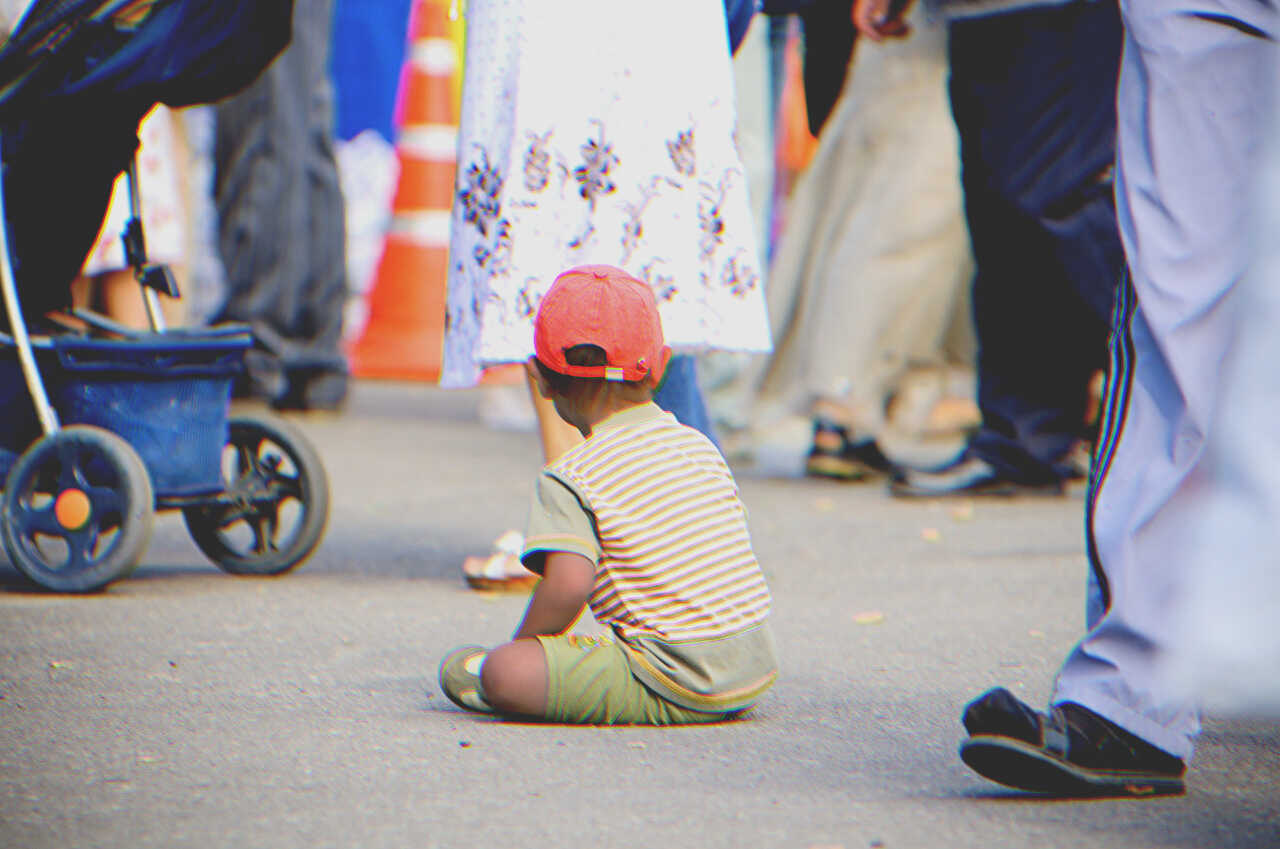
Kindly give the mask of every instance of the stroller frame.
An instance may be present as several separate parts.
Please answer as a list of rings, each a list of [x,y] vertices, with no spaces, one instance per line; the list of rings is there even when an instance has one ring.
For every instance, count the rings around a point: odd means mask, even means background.
[[[234,574],[277,575],[295,568],[314,551],[327,525],[330,489],[321,460],[304,435],[290,423],[258,409],[233,409],[230,403],[231,378],[243,370],[244,353],[253,339],[248,325],[225,325],[205,330],[167,331],[157,292],[179,296],[169,268],[147,261],[136,150],[125,166],[130,216],[121,237],[126,260],[141,288],[150,332],[131,329],[88,310],[69,310],[88,330],[77,329],[45,317],[69,333],[33,338],[22,309],[5,195],[9,161],[0,161],[0,291],[12,336],[0,332],[0,354],[12,345],[21,379],[32,401],[35,418],[19,417],[11,428],[0,426],[0,461],[15,456],[0,493],[0,534],[13,565],[31,581],[50,590],[92,592],[133,571],[147,544],[156,510],[180,509],[195,544],[223,570]],[[42,56],[73,42],[78,22],[100,25],[119,12],[149,15],[154,5],[180,15],[192,7],[183,0],[38,0],[25,17],[39,9],[36,23],[24,30],[20,22],[16,50],[31,49],[36,56],[0,87],[0,102],[36,72]],[[0,358],[0,387],[11,403],[20,391],[11,359]],[[20,443],[37,431],[41,434],[23,451]]]

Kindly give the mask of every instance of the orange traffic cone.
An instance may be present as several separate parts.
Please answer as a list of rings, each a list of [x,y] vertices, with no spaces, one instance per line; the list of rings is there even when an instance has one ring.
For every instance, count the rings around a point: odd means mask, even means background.
[[[352,373],[359,377],[436,381],[441,375],[450,220],[456,165],[457,113],[454,78],[459,72],[458,49],[449,35],[447,0],[416,0],[409,24],[410,46],[400,85],[397,154],[400,166],[391,225],[369,295],[367,324],[348,352]]]

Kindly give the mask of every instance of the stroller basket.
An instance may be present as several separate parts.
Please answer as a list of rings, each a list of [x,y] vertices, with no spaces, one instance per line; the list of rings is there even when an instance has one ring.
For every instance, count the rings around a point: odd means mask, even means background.
[[[156,102],[180,106],[223,99],[251,83],[288,42],[293,0],[34,0],[7,41],[0,34],[0,305],[0,363],[0,540],[12,564],[37,585],[63,592],[90,592],[128,574],[140,562],[157,510],[180,510],[194,543],[221,568],[235,574],[278,575],[297,567],[318,545],[328,518],[328,481],[317,453],[291,424],[259,411],[230,411],[231,382],[241,371],[253,337],[245,325],[165,332],[156,292],[173,290],[166,270],[147,261],[142,239],[135,162],[138,122]],[[99,230],[116,175],[128,170],[130,221],[125,232],[126,258],[141,285],[152,333],[135,333],[87,312],[72,311],[90,327],[123,337],[107,339],[67,332],[56,314],[71,307],[70,286]],[[27,325],[45,328],[56,324],[59,335],[32,338]],[[223,468],[230,449],[237,457],[235,468]]]
[[[33,341],[53,406],[62,424],[86,424],[108,429],[132,445],[148,469],[157,496],[189,496],[219,491],[223,486],[222,455],[228,434],[227,418],[232,380],[243,368],[243,357],[252,340],[246,327],[225,327],[196,332],[167,332],[118,341],[70,336]],[[0,398],[9,419],[0,424],[0,455],[20,452],[41,433],[34,415],[14,415],[30,405],[14,347],[0,350]],[[6,472],[14,458],[0,456],[0,471]]]

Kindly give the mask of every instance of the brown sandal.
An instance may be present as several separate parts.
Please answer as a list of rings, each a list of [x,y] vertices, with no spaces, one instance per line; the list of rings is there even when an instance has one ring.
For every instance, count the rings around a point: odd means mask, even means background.
[[[523,535],[516,531],[508,531],[495,540],[492,553],[487,556],[472,556],[465,559],[462,566],[464,578],[469,586],[475,589],[493,592],[526,592],[532,589],[540,579],[539,575],[526,569],[520,561],[523,545]]]

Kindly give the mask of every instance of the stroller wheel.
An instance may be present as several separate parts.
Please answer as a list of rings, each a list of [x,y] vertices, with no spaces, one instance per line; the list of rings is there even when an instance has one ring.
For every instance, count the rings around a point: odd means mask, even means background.
[[[300,430],[277,417],[257,411],[235,412],[229,419],[229,436],[222,460],[226,496],[216,504],[184,507],[183,516],[195,544],[225,572],[246,575],[272,575],[284,573],[297,566],[312,552],[322,536],[328,518],[329,494],[327,478],[320,458]]]
[[[149,541],[154,517],[154,493],[145,465],[134,449],[119,436],[95,426],[71,425],[42,438],[21,455],[7,476],[3,498],[2,527],[5,546],[15,566],[32,581],[47,589],[64,592],[89,592],[99,589],[132,571]]]

